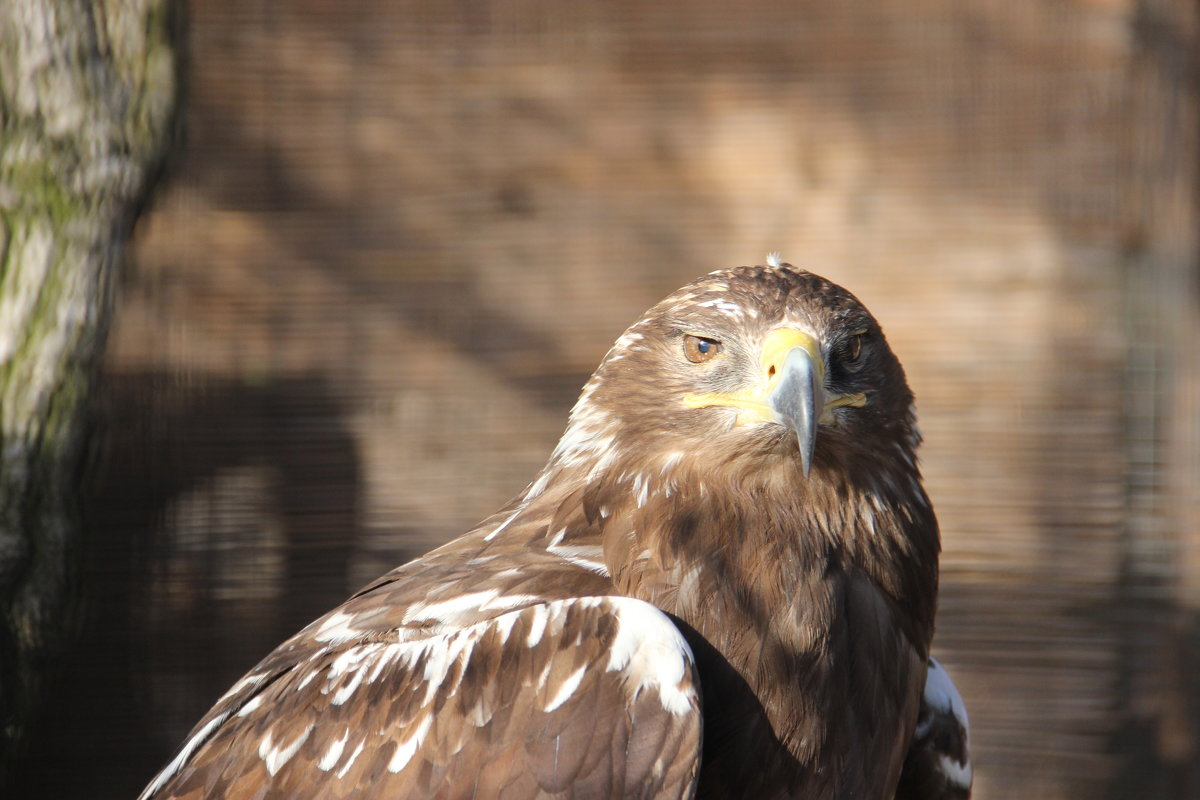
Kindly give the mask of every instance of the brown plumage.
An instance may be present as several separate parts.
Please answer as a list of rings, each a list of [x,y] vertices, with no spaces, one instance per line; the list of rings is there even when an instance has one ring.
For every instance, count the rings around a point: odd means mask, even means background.
[[[666,298],[622,335],[586,385],[547,467],[512,502],[464,536],[385,575],[281,645],[218,701],[142,797],[310,797],[579,798],[724,797],[885,798],[895,791],[918,718],[936,606],[938,530],[914,460],[919,437],[903,372],[872,315],[847,291],[807,271],[775,264],[711,273]]]

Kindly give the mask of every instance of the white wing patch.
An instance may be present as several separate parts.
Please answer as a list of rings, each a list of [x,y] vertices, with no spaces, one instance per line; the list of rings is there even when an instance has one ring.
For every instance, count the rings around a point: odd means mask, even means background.
[[[418,640],[366,643],[351,647],[338,655],[325,670],[325,683],[320,690],[322,694],[331,695],[331,705],[343,705],[363,686],[374,683],[391,663],[398,662],[411,666],[423,661],[422,681],[427,684],[421,707],[430,705],[440,689],[456,690],[456,686],[443,686],[450,674],[461,676],[477,642],[490,631],[497,630],[504,642],[521,614],[529,617],[529,632],[524,644],[531,649],[538,646],[548,631],[556,633],[569,606],[578,604],[587,609],[612,604],[618,613],[628,615],[628,604],[635,603],[661,618],[659,633],[673,632],[672,645],[686,644],[662,613],[647,604],[623,598],[574,598],[535,605],[509,612],[455,631]],[[623,622],[614,647],[620,650],[619,658],[610,663],[610,669],[621,668],[629,663],[645,634],[636,632],[636,625]],[[493,592],[476,593],[470,602],[477,607],[481,598],[493,598]],[[671,663],[680,662],[680,654],[675,654]],[[676,681],[684,677],[681,665]]]
[[[687,668],[693,661],[691,650],[681,633],[659,609],[645,602],[626,597],[610,597],[605,600],[612,606],[619,623],[617,635],[612,645],[607,671],[622,670],[634,688],[634,697],[643,690],[657,689],[664,709],[675,715],[686,714],[696,707],[696,693],[694,687],[683,683]]]
[[[614,614],[617,624],[607,661],[596,665],[582,664],[563,679],[550,680],[552,661],[547,661],[538,686],[545,686],[548,698],[541,710],[550,714],[574,697],[591,667],[619,673],[631,702],[644,692],[654,692],[664,709],[675,716],[694,712],[698,707],[697,691],[686,676],[693,659],[689,646],[664,613],[648,603],[625,597],[582,597],[543,603],[508,612],[465,628],[419,640],[362,643],[344,650],[324,668],[321,694],[331,695],[330,704],[346,704],[359,690],[378,681],[392,663],[420,669],[417,678],[425,684],[419,700],[421,712],[409,724],[409,732],[397,747],[386,768],[395,773],[405,769],[430,733],[435,708],[446,707],[445,700],[456,695],[477,643],[493,630],[505,641],[523,614],[530,631],[521,644],[534,649],[549,636],[560,636],[572,607]],[[272,774],[288,762],[311,733],[309,729],[280,745],[273,742],[271,729],[265,732],[258,753]],[[345,758],[350,732],[344,729],[325,751],[317,767],[343,776],[366,745],[365,739]],[[491,714],[480,708],[475,723],[483,722]],[[472,599],[477,603],[489,591]]]
[[[257,740],[256,755],[271,776],[295,767],[297,754],[314,736],[319,745],[308,768],[344,778],[364,750],[373,753],[386,742],[395,742],[386,770],[397,774],[412,764],[428,739],[437,733],[438,714],[455,707],[477,646],[491,649],[497,644],[534,650],[521,658],[531,668],[526,685],[539,691],[541,712],[556,713],[599,675],[613,674],[606,682],[620,687],[626,703],[656,699],[673,716],[698,713],[699,699],[690,673],[694,660],[686,641],[664,613],[648,603],[625,597],[600,596],[564,599],[528,605],[456,630],[414,640],[411,629],[392,630],[391,639],[344,643],[318,651],[273,684],[275,688],[213,717],[186,742],[181,751],[141,796],[147,798],[165,786],[235,713],[241,711]],[[337,722],[322,726],[321,696],[330,707],[365,701],[366,688],[381,681],[393,682],[411,697],[405,717],[384,727],[356,728]],[[492,604],[498,607],[531,598],[488,591],[429,604],[413,618],[436,618]],[[312,685],[316,692],[302,702],[312,715],[298,725],[287,715],[274,718],[265,713],[275,694],[293,698],[296,685]],[[611,637],[609,649],[598,662],[583,658],[571,664],[565,675],[552,669],[587,638],[606,630]],[[484,693],[463,711],[475,728],[481,728],[493,718],[492,700]],[[317,627],[336,641],[353,629],[353,615],[335,614]],[[599,554],[583,547],[564,549],[563,557],[585,559]],[[519,622],[522,640],[509,642]],[[266,679],[256,677],[242,686],[256,686]],[[616,625],[603,624],[604,617]]]

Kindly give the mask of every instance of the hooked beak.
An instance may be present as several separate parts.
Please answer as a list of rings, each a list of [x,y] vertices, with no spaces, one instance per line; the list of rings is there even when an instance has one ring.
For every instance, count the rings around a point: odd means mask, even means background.
[[[818,342],[806,332],[789,328],[781,328],[772,332],[763,344],[760,360],[760,380],[750,387],[729,393],[689,394],[683,400],[689,408],[721,406],[739,409],[737,425],[772,423],[786,426],[796,434],[803,472],[806,477],[810,470],[819,424],[833,422],[832,409],[841,406],[862,406],[866,404],[865,394],[828,394],[824,387],[825,365]]]

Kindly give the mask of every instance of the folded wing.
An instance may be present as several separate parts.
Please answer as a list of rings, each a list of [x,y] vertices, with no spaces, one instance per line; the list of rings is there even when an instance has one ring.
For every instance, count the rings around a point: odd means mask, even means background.
[[[426,636],[407,628],[290,652],[285,645],[237,684],[196,728],[170,764],[147,789],[142,798],[319,796],[323,797],[654,798],[693,796],[699,765],[700,719],[697,677],[691,651],[669,618],[655,607],[635,599],[608,596],[575,598],[532,604],[450,632]]]

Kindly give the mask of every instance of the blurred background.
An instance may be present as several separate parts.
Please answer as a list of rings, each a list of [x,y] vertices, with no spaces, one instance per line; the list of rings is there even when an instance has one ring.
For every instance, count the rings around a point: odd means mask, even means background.
[[[206,0],[190,4],[183,144],[128,253],[104,364],[97,451],[85,503],[85,623],[27,758],[29,797],[134,797],[217,696],[279,641],[375,576],[465,530],[521,489],[548,456],[579,388],[617,335],[666,292],[713,268],[762,262],[769,250],[851,288],[881,320],[918,396],[926,480],[944,530],[937,653],[953,674],[971,712],[977,798],[1200,798],[1200,351],[1197,4],[1180,0],[853,0],[849,2],[634,2]]]

